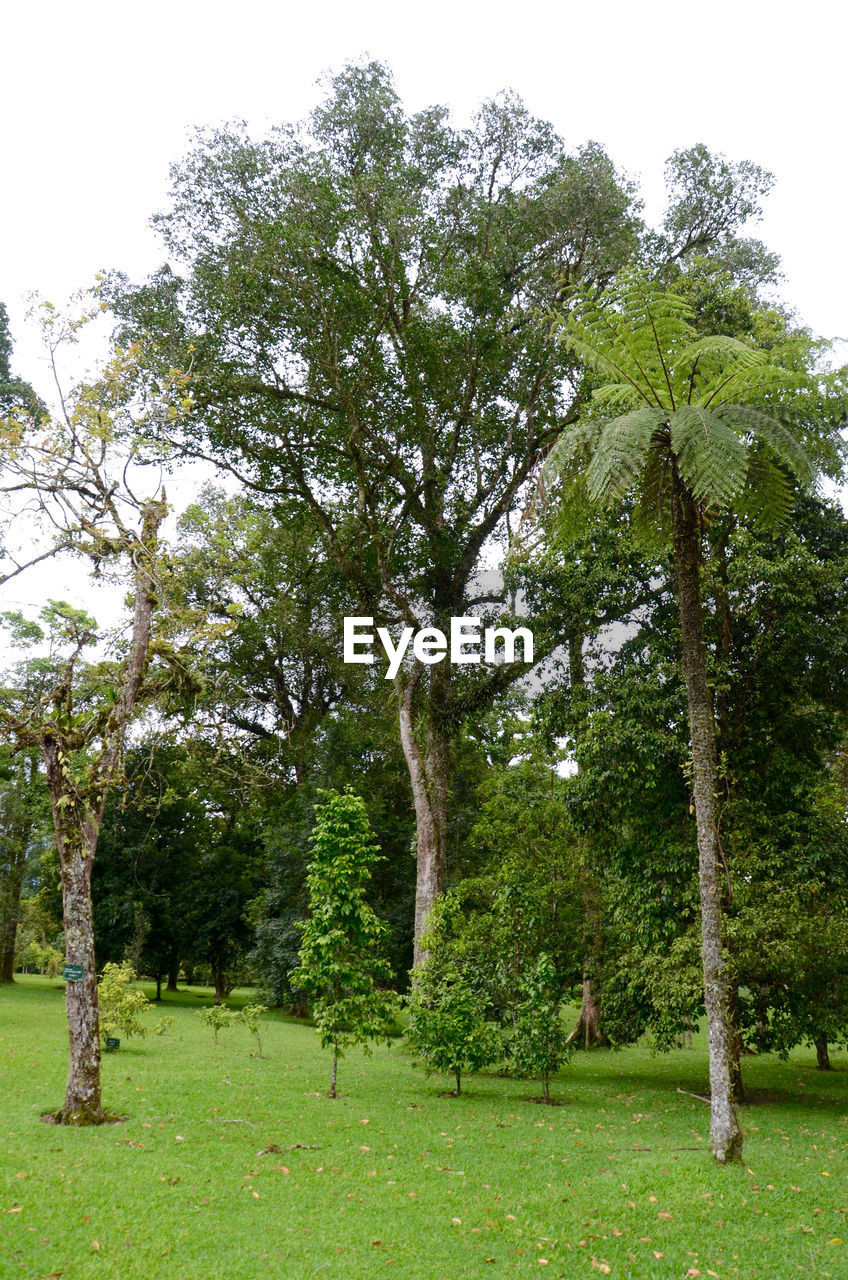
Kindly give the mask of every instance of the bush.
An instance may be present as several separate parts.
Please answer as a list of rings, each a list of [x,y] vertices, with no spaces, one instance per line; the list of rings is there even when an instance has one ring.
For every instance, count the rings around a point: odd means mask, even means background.
[[[144,1036],[148,1029],[140,1021],[139,1015],[153,1007],[143,992],[134,986],[136,975],[130,960],[119,964],[109,962],[104,967],[98,990],[99,1018],[100,1035],[103,1040],[117,1032],[128,1038],[135,1035]]]
[[[259,1018],[267,1012],[267,1007],[261,1004],[248,1004],[235,1016],[255,1038],[258,1046],[257,1057],[262,1057],[262,1047]]]
[[[414,974],[412,991],[407,999],[410,1015],[408,1039],[412,1046],[432,1069],[455,1075],[457,1097],[461,1091],[462,1073],[478,1071],[498,1058],[499,1040],[497,1029],[486,1020],[480,998],[456,964],[436,965],[427,960]]]
[[[479,967],[475,970],[462,954],[457,942],[457,933],[462,921],[461,907],[455,895],[447,892],[434,906],[421,944],[428,958],[412,975],[412,990],[407,1000],[410,1016],[408,1039],[411,1045],[432,1069],[452,1074],[456,1081],[456,1096],[460,1094],[462,1073],[478,1071],[497,1059],[500,1049],[499,1030],[487,1019],[488,995],[480,976]]]
[[[544,1101],[550,1102],[550,1078],[567,1059],[570,1053],[567,1033],[562,1022],[563,998],[554,961],[544,952],[523,979],[514,1013],[514,1023],[509,1050],[510,1061],[518,1073],[542,1079]]]
[[[196,1012],[196,1016],[200,1017],[204,1024],[212,1028],[214,1032],[214,1040],[217,1045],[218,1035],[221,1030],[231,1028],[238,1019],[239,1015],[236,1011],[230,1009],[223,1005],[211,1005]]]

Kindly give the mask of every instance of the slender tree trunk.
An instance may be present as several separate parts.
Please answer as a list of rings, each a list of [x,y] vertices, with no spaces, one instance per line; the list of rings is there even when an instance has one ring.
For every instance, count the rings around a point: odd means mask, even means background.
[[[682,645],[682,667],[687,694],[699,860],[699,879],[702,937],[702,961],[708,1029],[711,1105],[711,1148],[716,1161],[723,1164],[741,1158],[742,1136],[732,1095],[732,1078],[729,974],[723,948],[720,863],[717,830],[717,804],[718,776],[713,709],[708,685],[700,586],[700,535],[694,502],[674,471],[672,526]]]
[[[179,963],[179,955],[174,951],[169,960],[166,990],[170,992],[178,992],[178,980],[180,964]]]
[[[595,1043],[604,1043],[605,1039],[600,1027],[601,1013],[599,994],[594,975],[602,950],[603,941],[599,886],[596,877],[584,860],[580,877],[581,891],[586,921],[586,936],[588,947],[583,959],[583,981],[581,1010],[577,1021],[568,1038],[568,1043],[582,1036],[587,1050]],[[568,635],[569,676],[572,693],[585,690],[586,682],[585,660],[583,652],[584,634],[581,630]]]
[[[588,1050],[593,1044],[602,1044],[606,1042],[600,1026],[600,1008],[595,998],[596,987],[588,971],[584,970],[583,978],[581,1010],[577,1020],[567,1039],[568,1044],[582,1037],[584,1048]]]
[[[730,983],[729,1006],[730,1051],[731,1071],[731,1095],[735,1104],[740,1105],[745,1102],[744,1083],[742,1073],[742,1059],[743,1043],[738,1023],[738,983],[734,981]]]
[[[461,1074],[460,1070],[455,1070],[456,1088],[455,1092],[455,1096],[459,1097],[461,1093]]]
[[[832,1070],[829,1054],[828,1045],[826,1039],[816,1039],[815,1045],[817,1056],[817,1066],[819,1070]]]
[[[17,831],[9,841],[9,870],[0,900],[0,983],[14,983],[14,957],[16,938],[20,912],[20,903],[29,837],[32,825],[31,821],[26,824],[26,831]]]
[[[421,947],[421,940],[433,905],[446,886],[447,799],[449,782],[449,743],[446,736],[435,723],[429,723],[425,731],[423,752],[419,745],[413,720],[412,700],[417,682],[416,671],[398,690],[398,709],[401,741],[409,774],[416,816],[417,864],[413,966],[417,968],[426,956]]]
[[[337,1095],[337,1078],[338,1056],[338,1045],[334,1042],[333,1051],[333,1057],[332,1068],[331,1085],[329,1093],[330,1098],[335,1099]]]
[[[14,979],[14,957],[16,938],[20,915],[20,902],[27,856],[33,825],[34,786],[37,782],[37,762],[31,751],[17,760],[12,776],[7,783],[0,798],[0,840],[3,846],[3,856],[0,860],[4,873],[0,882],[0,983],[12,983]]]
[[[155,1002],[161,1002],[162,996],[162,974],[158,970],[155,976],[156,986]]]

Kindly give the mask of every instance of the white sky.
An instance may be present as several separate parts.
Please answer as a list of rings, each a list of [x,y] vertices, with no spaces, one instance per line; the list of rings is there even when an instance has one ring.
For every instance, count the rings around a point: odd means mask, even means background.
[[[58,304],[103,268],[117,267],[138,278],[157,265],[162,255],[147,219],[166,202],[169,164],[185,153],[191,126],[244,117],[254,128],[303,116],[322,96],[315,79],[366,53],[391,65],[399,92],[412,109],[443,101],[466,120],[480,100],[507,86],[519,91],[534,114],[550,119],[571,147],[593,137],[607,148],[615,162],[640,179],[651,213],[661,208],[663,161],[673,149],[700,141],[736,160],[747,158],[773,170],[778,180],[757,233],[785,262],[784,297],[818,334],[848,337],[848,256],[843,245],[846,203],[844,160],[846,17],[833,0],[781,6],[754,0],[709,0],[705,3],[528,0],[506,7],[466,0],[412,6],[381,2],[290,4],[258,0],[151,0],[133,7],[90,0],[20,0],[3,8],[0,80],[0,182],[0,297],[9,309],[19,374],[46,388],[36,340],[24,327],[25,294],[33,288]]]
[[[570,145],[597,138],[627,170],[640,176],[654,208],[662,192],[662,161],[674,148],[702,141],[736,159],[748,158],[773,170],[778,180],[759,234],[784,257],[787,297],[818,333],[848,336],[848,256],[843,248],[846,180],[844,168],[846,18],[834,0],[782,6],[754,0],[708,0],[704,4],[524,1],[510,6],[443,0],[415,7],[383,2],[292,4],[244,0],[238,6],[218,0],[153,0],[130,6],[87,0],[32,0],[4,6],[0,92],[2,200],[0,204],[0,295],[12,312],[22,370],[34,376],[22,322],[24,292],[36,288],[57,303],[104,267],[120,267],[137,276],[156,265],[161,255],[147,218],[165,203],[169,164],[185,152],[190,126],[240,117],[255,125],[302,117],[321,95],[314,81],[324,72],[365,53],[389,62],[400,93],[412,108],[443,101],[466,118],[482,98],[508,86],[517,89],[533,112],[551,120]]]

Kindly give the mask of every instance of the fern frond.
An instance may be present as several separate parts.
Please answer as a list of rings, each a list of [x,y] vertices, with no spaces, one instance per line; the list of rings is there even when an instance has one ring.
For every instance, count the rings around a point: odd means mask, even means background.
[[[589,410],[594,415],[608,418],[617,413],[622,413],[639,407],[644,404],[644,399],[636,393],[629,383],[608,383],[592,391]]]
[[[746,483],[738,503],[739,513],[761,527],[768,528],[777,527],[785,523],[793,507],[795,496],[786,474],[777,463],[763,453],[751,450],[749,454]]]
[[[576,473],[589,461],[595,448],[603,424],[593,420],[586,420],[579,424],[570,426],[564,430],[551,450],[544,464],[543,475],[547,482],[559,478],[565,478]]]
[[[670,410],[676,401],[667,363],[678,349],[691,345],[695,333],[691,309],[684,299],[664,291],[641,275],[632,272],[617,287],[608,289],[597,300],[584,295],[579,308],[564,319],[565,340],[577,356],[597,372],[619,384],[627,384],[645,403]]]
[[[797,375],[769,364],[750,366],[746,365],[722,370],[713,376],[710,384],[702,390],[699,400],[705,407],[715,408],[744,401],[760,400],[775,392],[783,393],[797,385]]]
[[[700,338],[679,352],[675,359],[675,366],[682,369],[698,363],[701,367],[732,366],[747,367],[755,365],[762,365],[768,362],[768,354],[740,340],[726,335],[710,335]]]
[[[634,488],[640,477],[655,434],[667,421],[668,415],[664,410],[644,407],[610,420],[602,424],[587,472],[587,491],[591,500],[605,503],[623,497]]]
[[[737,432],[746,434],[762,443],[776,459],[793,473],[803,485],[809,484],[813,477],[813,467],[804,449],[794,434],[777,419],[755,408],[745,405],[726,405],[715,411],[717,417],[731,424]]]
[[[700,505],[728,507],[742,489],[747,471],[746,447],[730,423],[698,406],[685,405],[671,416],[670,424],[672,449],[676,455],[681,477]]]
[[[670,526],[670,510],[669,501],[672,484],[671,458],[667,452],[654,449],[651,453],[642,480],[633,512],[632,523],[634,537],[638,546],[647,553],[653,555],[660,554],[667,543]]]

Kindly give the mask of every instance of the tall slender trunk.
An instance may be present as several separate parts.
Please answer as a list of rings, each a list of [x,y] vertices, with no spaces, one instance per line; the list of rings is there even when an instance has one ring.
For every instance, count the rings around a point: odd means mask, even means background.
[[[337,1095],[337,1079],[338,1057],[338,1044],[334,1041],[333,1050],[333,1057],[332,1068],[331,1085],[329,1093],[329,1097],[335,1099]]]
[[[740,1158],[743,1139],[732,1095],[732,1079],[729,975],[723,948],[720,865],[717,829],[717,805],[718,775],[713,708],[708,685],[700,585],[700,535],[695,504],[675,470],[673,477],[672,532],[681,630],[682,666],[687,695],[699,861],[703,977],[708,1029],[711,1106],[711,1149],[716,1160],[723,1164]]]
[[[179,963],[179,955],[175,952],[170,955],[168,966],[168,972],[166,990],[170,992],[176,992],[178,989],[178,980],[180,964]]]
[[[731,1095],[735,1104],[743,1104],[745,1100],[745,1093],[742,1072],[742,1063],[743,1041],[739,1028],[738,1015],[738,1005],[739,987],[737,981],[732,981],[730,985],[729,1006],[730,1057],[731,1071]]]
[[[16,938],[20,915],[20,903],[28,850],[34,822],[33,813],[34,789],[37,782],[37,760],[31,750],[18,760],[0,798],[0,837],[3,847],[2,865],[3,873],[0,883],[0,983],[12,983],[14,979],[14,957]]]
[[[583,958],[583,983],[580,1015],[568,1038],[569,1043],[582,1035],[587,1051],[593,1043],[604,1043],[605,1038],[601,1030],[600,992],[594,975],[601,956],[603,942],[599,887],[596,876],[584,862],[580,875],[581,893],[586,920],[586,951]],[[586,681],[585,662],[583,652],[584,635],[582,631],[569,634],[568,641],[569,675],[572,692],[585,690]]]
[[[826,1039],[819,1038],[815,1041],[815,1045],[817,1056],[817,1067],[821,1070],[832,1070],[829,1055],[828,1044]]]
[[[14,958],[16,938],[20,912],[20,903],[28,843],[32,824],[31,819],[22,828],[15,831],[9,839],[9,865],[0,900],[0,983],[12,983],[14,979]]]
[[[398,684],[398,710],[401,741],[409,774],[416,816],[417,872],[416,884],[413,967],[418,967],[425,957],[420,943],[433,905],[446,886],[447,852],[447,801],[449,782],[449,740],[433,717],[432,707],[428,708],[428,721],[424,730],[423,751],[415,732],[412,703],[420,669],[416,669],[403,685]]]

